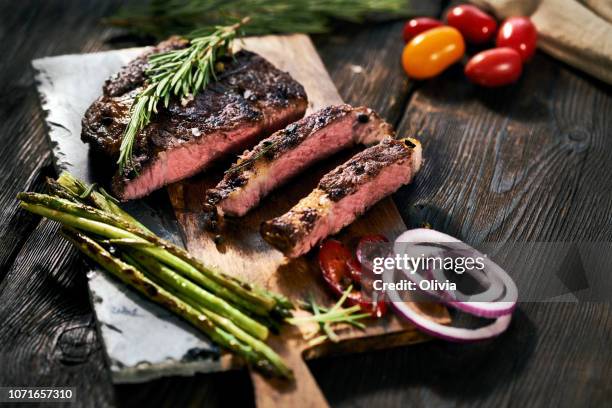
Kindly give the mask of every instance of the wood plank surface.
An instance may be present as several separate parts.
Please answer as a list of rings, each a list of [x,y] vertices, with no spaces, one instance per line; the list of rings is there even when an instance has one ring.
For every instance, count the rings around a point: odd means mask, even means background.
[[[476,244],[487,237],[496,239],[506,237],[559,240],[612,240],[610,197],[602,197],[609,171],[612,88],[540,54],[526,70],[520,86],[495,95],[469,88],[458,71],[417,87],[412,101],[398,59],[400,49],[401,23],[385,23],[318,37],[314,42],[344,101],[368,103],[394,121],[403,117],[401,130],[421,134],[428,157],[442,156],[425,172],[433,179],[402,190],[394,199],[405,216],[415,204],[424,205],[424,215],[438,227]],[[80,257],[52,233],[53,227],[17,210],[13,194],[23,189],[40,188],[49,155],[28,63],[33,58],[56,54],[97,51],[110,47],[103,42],[109,32],[97,24],[99,17],[110,12],[116,5],[92,1],[25,1],[0,3],[3,26],[0,36],[4,57],[0,63],[0,88],[5,96],[0,102],[0,154],[2,215],[0,256],[1,270],[0,315],[13,323],[0,325],[0,385],[75,384],[81,406],[249,406],[254,402],[249,377],[244,371],[157,380],[147,384],[112,387],[102,373],[105,367],[91,321],[91,310],[84,297],[86,281],[78,276]],[[316,360],[308,364],[331,406],[487,407],[492,406],[607,406],[611,398],[612,311],[609,303],[557,304],[522,304],[507,334],[485,344],[455,345],[436,341],[404,348]],[[95,350],[76,361],[58,357],[60,333],[73,325],[80,327],[70,344],[92,344]],[[505,113],[511,130],[518,125],[527,133],[503,138]],[[456,180],[458,167],[469,169],[472,177]],[[351,66],[369,67],[357,78]],[[65,261],[59,263],[53,254],[66,255]],[[375,67],[386,75],[382,77],[371,74]],[[58,277],[42,281],[28,277]],[[561,164],[563,157],[569,157],[567,168]],[[36,253],[38,262],[26,261]],[[481,162],[483,170],[470,169]],[[489,222],[482,233],[483,217]],[[38,324],[35,316],[47,316]],[[444,181],[451,177],[458,185]]]
[[[104,405],[113,400],[113,392],[109,372],[106,367],[103,351],[97,339],[95,324],[90,308],[83,260],[71,245],[65,245],[64,239],[59,236],[57,223],[44,220],[34,230],[32,236],[20,250],[13,265],[0,285],[0,320],[2,324],[0,339],[1,348],[0,359],[2,385],[30,386],[77,386],[76,401],[83,406]]]
[[[0,2],[0,13],[3,17],[0,39],[4,56],[0,61],[0,89],[4,97],[0,103],[0,204],[2,209],[0,227],[0,370],[0,385],[41,386],[73,386],[77,388],[76,399],[80,406],[111,406],[115,404],[114,392],[97,335],[88,298],[82,259],[57,233],[57,225],[46,222],[19,209],[15,197],[17,192],[25,190],[42,191],[45,176],[52,176],[51,157],[42,113],[34,84],[30,61],[37,57],[74,52],[89,52],[105,48],[104,40],[111,31],[98,25],[100,16],[115,8],[117,4],[96,2],[60,1],[41,2],[27,0],[19,3]]]

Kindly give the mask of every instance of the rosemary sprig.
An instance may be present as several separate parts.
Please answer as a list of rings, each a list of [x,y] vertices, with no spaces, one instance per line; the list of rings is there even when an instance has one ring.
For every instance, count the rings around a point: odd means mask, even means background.
[[[365,329],[365,325],[359,321],[372,316],[368,313],[358,313],[361,309],[359,305],[356,305],[346,308],[341,307],[352,290],[352,284],[346,290],[338,301],[329,309],[317,304],[312,295],[307,302],[304,302],[300,307],[311,312],[313,316],[298,317],[286,319],[287,322],[294,325],[300,325],[314,323],[319,324],[319,331],[325,333],[310,341],[317,344],[327,339],[333,342],[338,342],[340,339],[333,329],[333,325],[345,323],[360,329]]]
[[[129,5],[121,9],[118,14],[105,20],[112,25],[129,28],[133,32],[163,38],[172,34],[184,34],[197,35],[215,25],[225,24],[232,19],[238,19],[245,16],[252,16],[252,21],[246,29],[247,35],[257,35],[273,33],[321,33],[329,30],[333,20],[360,22],[367,16],[376,16],[403,17],[408,15],[411,11],[406,0],[151,0],[144,4]]]
[[[152,114],[156,113],[160,100],[167,108],[171,97],[185,98],[195,95],[209,84],[212,80],[216,80],[216,72],[223,69],[218,62],[219,58],[230,54],[232,41],[237,37],[239,29],[248,22],[250,18],[246,17],[237,23],[226,26],[217,26],[213,32],[192,39],[186,48],[171,51],[150,56],[148,60],[148,67],[146,71],[147,81],[144,89],[136,96],[130,111],[130,120],[123,135],[118,162],[121,170],[127,165],[132,163],[133,149],[137,134],[150,122]]]

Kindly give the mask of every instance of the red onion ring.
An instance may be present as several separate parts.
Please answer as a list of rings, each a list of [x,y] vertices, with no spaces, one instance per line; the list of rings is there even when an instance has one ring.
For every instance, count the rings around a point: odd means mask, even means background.
[[[442,325],[433,321],[411,308],[409,303],[403,302],[392,302],[393,307],[400,316],[414,324],[419,329],[433,336],[456,342],[470,342],[494,337],[505,331],[509,325],[518,297],[518,291],[514,282],[504,270],[488,258],[483,258],[486,268],[490,286],[487,290],[489,296],[493,293],[502,297],[494,301],[458,301],[443,297],[441,301],[447,305],[475,316],[496,319],[491,324],[475,329],[460,328]],[[429,229],[414,229],[405,232],[396,239],[394,246],[397,254],[399,247],[403,243],[461,243],[465,245],[476,254],[481,254],[470,246],[455,238],[437,231]],[[387,290],[390,299],[400,299],[396,291]],[[422,280],[419,275],[416,279],[413,274],[400,271],[412,280]],[[385,276],[389,277],[388,274],[394,271],[386,271]],[[481,277],[474,277],[482,283]],[[500,286],[504,291],[499,291]]]
[[[453,327],[440,324],[431,320],[415,311],[407,304],[403,302],[393,302],[392,306],[401,316],[405,318],[413,324],[420,330],[432,336],[446,340],[456,342],[462,342],[464,343],[482,340],[497,336],[505,331],[509,325],[512,315],[510,314],[498,317],[492,324],[475,329],[470,329]]]
[[[496,281],[499,279],[503,285],[504,291],[503,297],[497,298],[493,301],[479,301],[475,300],[463,301],[449,300],[444,302],[449,305],[463,311],[480,317],[493,318],[509,314],[515,309],[518,296],[518,290],[512,278],[499,266],[488,257],[483,258],[493,290],[496,290]],[[434,230],[421,228],[406,231],[397,238],[394,245],[397,252],[399,244],[404,243],[460,243],[464,245],[475,254],[482,255],[477,250],[457,239],[448,235]],[[485,293],[478,295],[478,298],[482,298]],[[489,292],[486,296],[490,296]]]
[[[492,299],[499,299],[504,293],[505,289],[502,280],[494,276],[488,276],[472,270],[465,272],[477,281],[481,286],[488,286],[486,290],[480,293],[473,295],[469,295],[469,302],[482,302],[489,301]],[[442,270],[435,270],[429,274],[433,277],[432,278],[438,281],[442,281],[445,277]],[[443,290],[445,297],[448,301],[457,301],[455,292],[448,290]]]

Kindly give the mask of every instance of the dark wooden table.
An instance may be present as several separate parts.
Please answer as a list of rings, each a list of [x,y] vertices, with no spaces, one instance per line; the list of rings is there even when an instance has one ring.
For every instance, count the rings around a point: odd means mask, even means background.
[[[415,203],[426,206],[428,219],[435,226],[474,244],[485,241],[612,241],[612,166],[612,88],[542,54],[537,55],[515,87],[491,91],[475,88],[465,80],[459,67],[437,78],[420,84],[409,84],[399,65],[401,21],[361,27],[347,27],[332,36],[318,36],[313,39],[342,96],[350,103],[370,105],[398,126],[400,134],[421,137],[428,160],[415,185],[403,189],[394,197],[404,217]],[[246,371],[157,380],[146,384],[113,386],[95,328],[81,256],[56,234],[58,226],[19,210],[14,195],[23,190],[43,191],[44,177],[54,175],[44,122],[29,63],[33,58],[70,53],[82,53],[134,45],[99,23],[99,18],[112,12],[118,4],[95,1],[2,1],[1,5],[0,127],[0,386],[76,386],[79,406],[145,405],[180,406],[253,405],[252,389]],[[484,344],[456,345],[439,341],[391,350],[318,360],[309,365],[332,406],[609,406],[612,402],[612,314],[609,303],[522,303],[506,335]],[[434,1],[413,2],[425,13],[440,14],[441,6]]]

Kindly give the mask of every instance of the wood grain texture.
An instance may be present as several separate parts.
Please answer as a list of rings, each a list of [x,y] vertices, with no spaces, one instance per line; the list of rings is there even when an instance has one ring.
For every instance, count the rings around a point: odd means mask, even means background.
[[[421,134],[429,160],[436,160],[416,184],[397,193],[395,202],[406,217],[415,204],[422,205],[422,215],[438,227],[476,243],[485,238],[611,240],[610,196],[602,198],[609,171],[612,89],[540,54],[527,68],[519,87],[491,94],[467,85],[459,71],[418,86],[412,102],[407,94],[398,55],[387,51],[386,47],[402,48],[398,42],[402,23],[380,25],[316,37],[314,43],[344,100],[372,105],[393,121],[405,114],[400,131]],[[607,303],[575,304],[522,304],[505,336],[484,344],[456,345],[435,341],[409,347],[315,360],[308,364],[329,403],[334,407],[377,406],[393,407],[606,406],[611,399],[612,310]],[[0,102],[0,138],[5,152],[0,163],[1,173],[13,172],[14,178],[3,178],[0,199],[13,206],[14,192],[27,187],[23,180],[42,180],[40,173],[34,175],[26,160],[34,159],[44,138],[41,116],[36,113],[37,100],[27,68],[29,59],[54,54],[103,49],[104,28],[96,25],[98,17],[112,7],[93,1],[26,1],[0,3],[3,19],[0,87],[6,96]],[[19,279],[22,297],[0,294],[2,317],[13,315],[25,299],[28,307],[22,311],[29,323],[21,330],[0,325],[0,384],[33,383],[35,378],[45,378],[45,364],[53,361],[53,381],[59,382],[70,376],[81,392],[103,396],[110,386],[89,363],[60,365],[40,339],[51,342],[56,325],[87,318],[74,311],[83,306],[84,290],[63,292],[56,286],[27,279],[33,269],[11,267],[10,279]],[[220,374],[158,380],[146,384],[114,386],[118,406],[253,406],[253,393],[248,374],[242,370]],[[2,217],[2,274],[12,265],[50,247],[73,258],[78,256],[48,231],[39,240],[27,236],[39,221],[12,209]],[[367,82],[348,74],[351,65],[391,67],[384,77],[368,76]],[[32,326],[33,313],[50,314],[55,323]],[[110,396],[87,400],[102,407],[115,403]],[[454,172],[482,163],[483,168],[470,171],[468,179]],[[503,138],[503,130],[512,131],[518,126],[526,132]],[[18,255],[20,246],[28,240],[28,254]],[[95,352],[87,360],[104,364]],[[35,147],[34,153],[24,154],[26,144]],[[484,224],[479,217],[487,219],[486,232],[476,229]],[[16,357],[29,355],[26,364]],[[563,163],[564,155],[570,158],[566,169]],[[65,274],[54,269],[54,277]],[[38,290],[26,290],[36,283]],[[1,353],[8,346],[13,353]],[[49,257],[39,262],[47,266]],[[64,295],[58,302],[56,291]],[[28,231],[19,228],[27,223]]]
[[[433,80],[420,84],[413,95],[399,128],[400,132],[418,136],[424,144],[425,165],[415,184],[400,191],[396,198],[405,217],[409,217],[413,205],[420,206],[422,218],[437,228],[457,236],[476,246],[487,241],[611,241],[610,223],[612,210],[610,174],[612,100],[610,88],[538,53],[517,86],[505,89],[483,90],[469,84],[458,67]],[[609,303],[559,304],[522,304],[508,332],[487,344],[460,346],[438,342],[380,353],[342,358],[343,369],[331,370],[320,361],[310,363],[332,405],[396,406],[406,404],[422,407],[451,405],[468,406],[578,406],[609,399],[612,393],[605,380],[610,374],[612,359],[603,350],[611,348],[610,326],[611,310]],[[369,371],[366,375],[352,374],[359,368]],[[356,389],[360,390],[349,398],[343,397]]]
[[[74,248],[58,234],[59,226],[55,222],[43,221],[38,226],[18,254],[13,265],[0,286],[0,345],[0,385],[5,386],[65,386],[76,387],[76,402],[81,406],[112,406],[113,394],[109,372],[104,361],[103,351],[99,343],[88,297],[84,264]]]
[[[5,97],[0,105],[0,132],[2,139],[0,146],[0,161],[2,168],[0,175],[0,216],[2,220],[0,227],[0,282],[27,237],[36,226],[39,219],[19,210],[14,196],[20,191],[27,190],[40,191],[45,175],[51,175],[51,170],[45,167],[50,165],[50,152],[40,104],[33,83],[33,76],[30,61],[36,57],[66,53],[90,52],[105,47],[103,39],[110,31],[101,29],[98,25],[99,17],[113,7],[112,2],[102,7],[91,3],[53,1],[49,2],[23,1],[16,8],[13,2],[0,2],[0,15],[4,16],[1,32],[3,57],[0,61],[0,90]],[[81,10],[82,15],[68,12],[77,8]]]
[[[307,408],[325,408],[329,406],[327,401],[303,358],[304,343],[299,336],[276,336],[268,341],[270,345],[283,359],[293,371],[294,381],[267,377],[252,370],[250,374],[253,384],[256,407],[261,408],[290,407],[297,406]]]
[[[517,85],[509,88],[493,90],[480,89],[464,81],[461,70],[454,69],[429,82],[415,93],[400,126],[400,131],[418,136],[423,141],[425,162],[420,176],[410,190],[404,189],[415,203],[441,210],[436,214],[430,213],[430,222],[471,243],[518,241],[609,241],[612,218],[612,171],[610,134],[612,103],[609,87],[561,66],[548,57],[538,54]]]
[[[114,6],[110,3],[105,5],[95,2],[25,1],[19,3],[0,2],[0,13],[3,17],[0,39],[4,56],[0,62],[0,89],[4,97],[0,104],[0,206],[1,210],[0,237],[0,360],[0,386],[75,386],[79,406],[114,406],[114,393],[98,338],[88,297],[82,258],[57,235],[57,226],[20,210],[15,199],[16,192],[27,190],[42,191],[45,176],[52,176],[50,153],[43,118],[35,88],[30,62],[33,58],[57,54],[95,51],[105,48],[104,39],[109,31],[98,26],[98,18]]]

